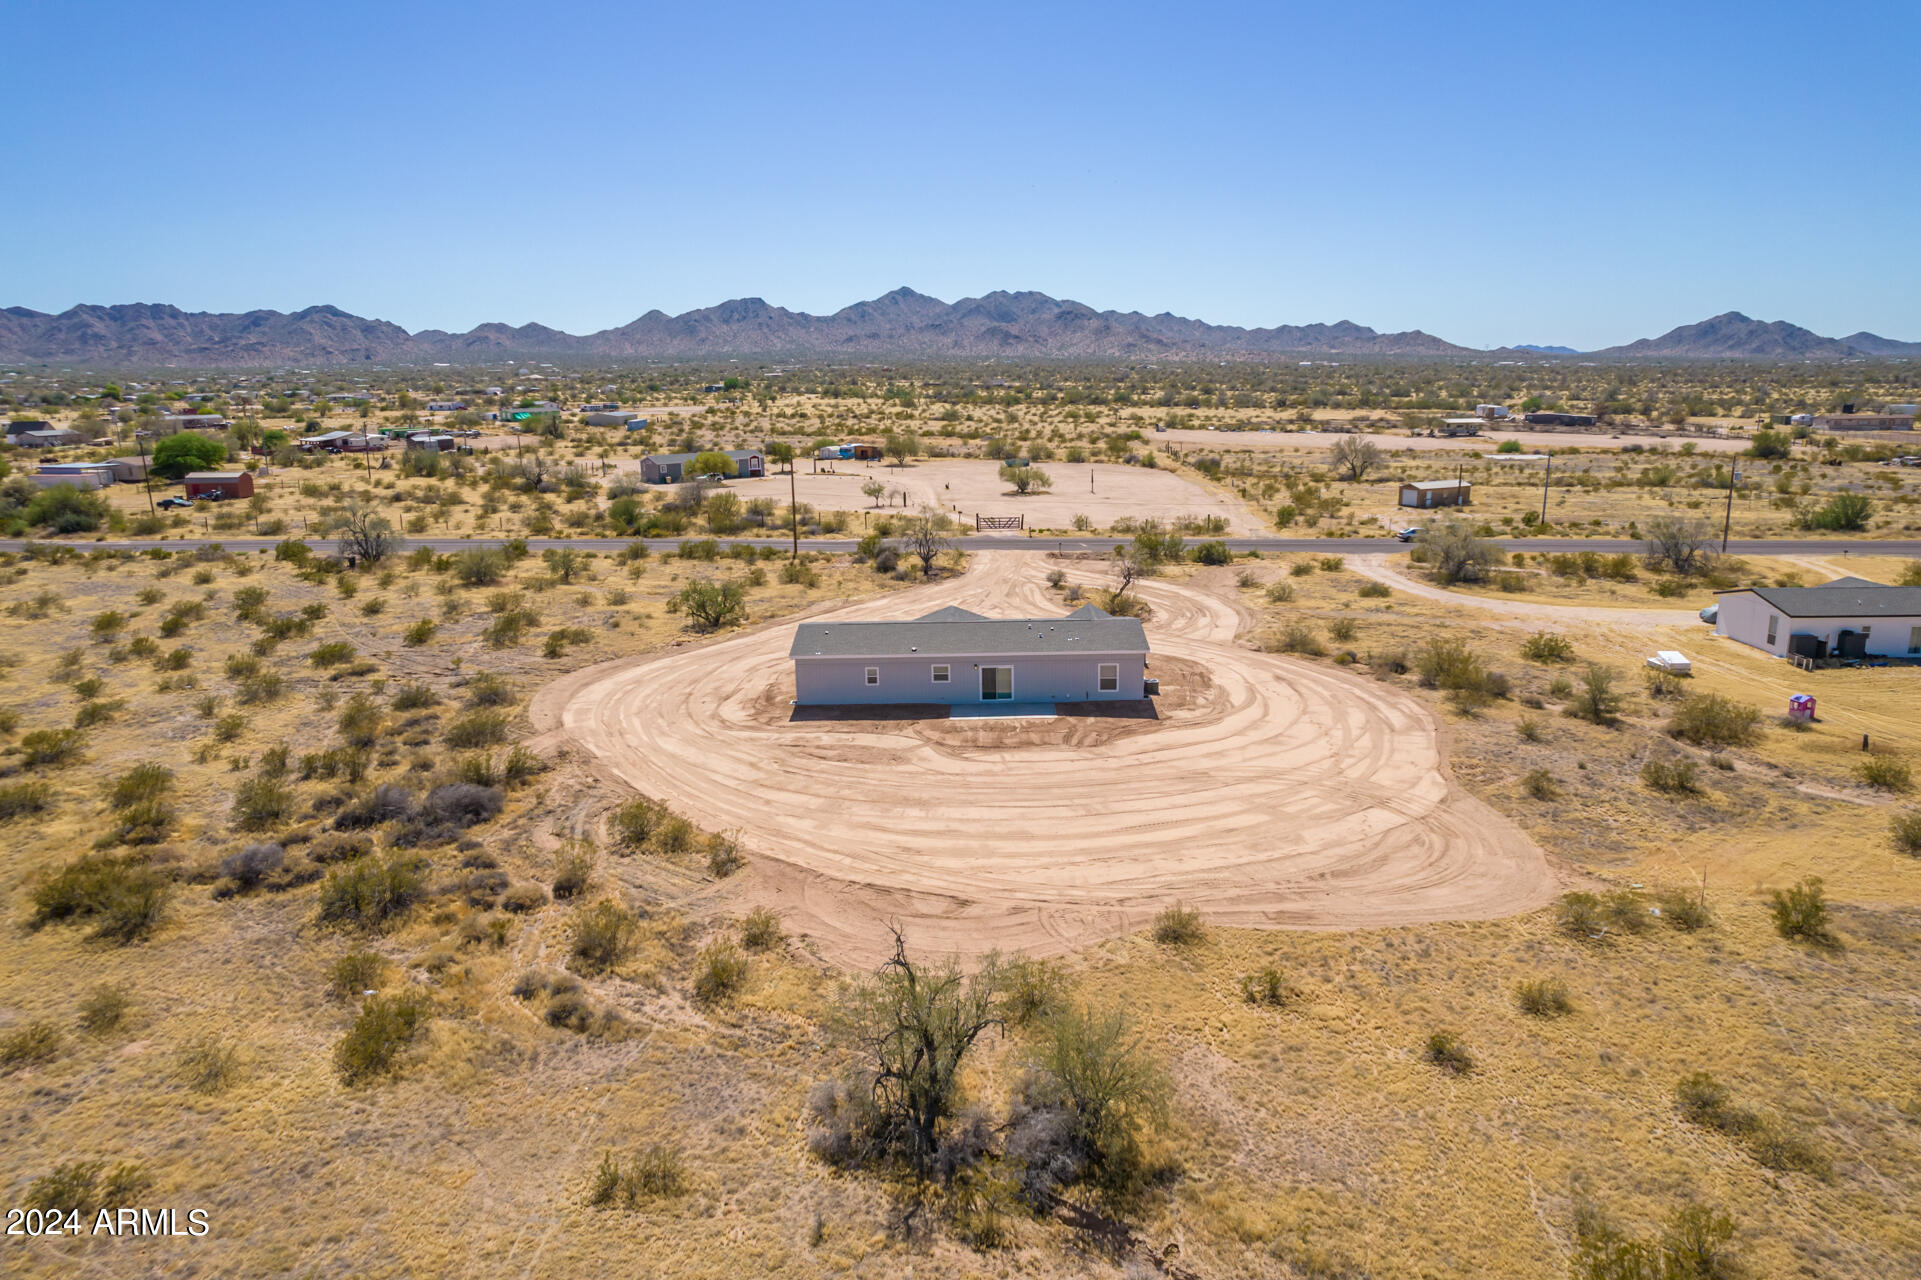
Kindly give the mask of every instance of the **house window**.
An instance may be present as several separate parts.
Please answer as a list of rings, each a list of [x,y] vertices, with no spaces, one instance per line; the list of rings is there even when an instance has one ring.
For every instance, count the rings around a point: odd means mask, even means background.
[[[1101,692],[1111,692],[1118,691],[1119,680],[1118,669],[1118,664],[1098,664],[1098,687]]]
[[[867,667],[865,670],[865,683],[869,686],[876,686],[879,682],[879,669],[875,667]]]
[[[950,666],[945,664],[936,664],[931,667],[931,677],[933,683],[948,683],[950,679]]]
[[[1775,615],[1770,615],[1767,629],[1766,642],[1768,646],[1772,646],[1776,643],[1779,618]]]

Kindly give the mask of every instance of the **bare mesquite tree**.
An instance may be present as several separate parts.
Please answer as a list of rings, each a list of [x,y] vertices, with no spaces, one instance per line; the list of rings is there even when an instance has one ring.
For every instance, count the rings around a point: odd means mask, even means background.
[[[1701,520],[1676,514],[1663,514],[1651,518],[1646,527],[1646,558],[1651,565],[1686,576],[1705,571],[1712,557],[1713,538],[1708,526]]]
[[[962,1063],[976,1041],[985,1033],[1001,1026],[999,965],[991,958],[977,973],[965,974],[951,961],[931,966],[909,957],[902,932],[894,928],[894,954],[858,992],[851,1013],[850,1036],[873,1075],[873,1099],[888,1139],[905,1147],[917,1170],[926,1173],[938,1149],[940,1126],[956,1107]]]
[[[899,532],[903,547],[907,553],[921,560],[924,576],[931,578],[935,572],[936,558],[952,544],[946,534],[951,524],[945,515],[937,512],[923,511],[905,519]]]
[[[338,551],[344,557],[353,557],[361,563],[371,565],[403,549],[404,541],[385,517],[356,502],[349,506],[341,524],[338,539]]]
[[[1384,454],[1373,441],[1358,435],[1347,435],[1338,440],[1331,449],[1330,462],[1336,476],[1342,479],[1359,482],[1384,463]]]
[[[1434,567],[1436,574],[1444,583],[1483,581],[1489,568],[1502,562],[1505,555],[1496,544],[1477,536],[1468,522],[1457,518],[1444,518],[1433,522],[1424,529],[1417,544],[1419,551]]]

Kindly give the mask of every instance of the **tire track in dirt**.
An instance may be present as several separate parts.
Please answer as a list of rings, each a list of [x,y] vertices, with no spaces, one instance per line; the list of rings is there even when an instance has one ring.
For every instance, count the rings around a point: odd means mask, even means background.
[[[864,964],[879,956],[884,921],[898,920],[919,945],[973,955],[995,948],[1054,954],[1142,926],[1166,905],[1183,900],[1219,923],[1272,927],[1363,927],[1509,914],[1544,904],[1556,887],[1541,852],[1523,833],[1452,783],[1435,720],[1411,696],[1378,683],[1238,645],[1245,608],[1185,584],[1150,580],[1137,588],[1155,612],[1147,627],[1156,655],[1182,659],[1210,675],[1215,688],[1159,723],[1078,746],[1002,724],[984,741],[977,722],[814,724],[767,715],[769,686],[791,698],[788,624],[575,673],[536,699],[535,725],[580,744],[603,774],[670,803],[707,828],[741,830],[758,877],[753,894],[775,904],[831,958]],[[1042,557],[981,552],[968,575],[830,611],[840,620],[911,617],[948,603],[1001,615],[1059,615],[1065,608],[1044,585]],[[1070,577],[1096,572],[1068,562]]]

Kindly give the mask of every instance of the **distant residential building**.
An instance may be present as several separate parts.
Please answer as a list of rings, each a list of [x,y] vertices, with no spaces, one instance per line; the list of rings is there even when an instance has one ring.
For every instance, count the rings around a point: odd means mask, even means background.
[[[1503,420],[1511,417],[1511,412],[1506,406],[1490,404],[1481,404],[1476,406],[1475,411],[1477,417],[1486,420]]]
[[[1840,431],[1907,431],[1913,429],[1914,414],[1880,413],[1842,413],[1814,415],[1811,425],[1817,430]]]
[[[642,480],[648,483],[675,483],[686,479],[685,469],[698,455],[694,453],[669,453],[642,457],[640,469]],[[720,451],[735,464],[735,478],[754,478],[765,475],[764,455],[757,451],[737,451]]]
[[[49,448],[85,444],[87,439],[78,432],[67,428],[50,427],[45,429],[14,432],[10,430],[6,437],[7,442],[21,447],[36,448]]]
[[[1546,425],[1551,426],[1590,427],[1596,425],[1597,420],[1594,415],[1552,411],[1527,412],[1522,419],[1526,425],[1537,426]]]
[[[1466,505],[1470,504],[1472,484],[1463,480],[1446,479],[1402,483],[1400,487],[1399,505],[1403,507],[1420,508]]]
[[[183,481],[186,497],[191,498],[210,498],[227,499],[250,498],[254,492],[254,477],[249,472],[195,472],[187,474]]]
[[[1443,420],[1439,429],[1439,435],[1447,437],[1475,436],[1479,434],[1484,421],[1478,417],[1473,418],[1448,418]]]
[[[49,463],[41,466],[32,478],[34,482],[44,488],[68,482],[82,489],[96,489],[115,483],[117,476],[112,462],[72,462],[68,463]]]
[[[186,429],[219,429],[227,426],[227,420],[224,416],[216,414],[170,414],[161,416],[161,427],[175,431]]]
[[[630,411],[594,411],[583,414],[583,423],[588,426],[624,426],[638,418],[638,414]]]
[[[455,400],[437,400],[427,402],[426,408],[428,412],[456,412],[466,410],[469,406],[466,402]]]

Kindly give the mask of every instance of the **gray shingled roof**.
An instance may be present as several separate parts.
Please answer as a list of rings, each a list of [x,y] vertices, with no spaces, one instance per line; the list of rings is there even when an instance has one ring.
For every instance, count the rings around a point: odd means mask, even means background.
[[[1844,577],[1816,587],[1749,587],[1716,593],[1721,596],[1750,590],[1786,616],[1796,618],[1859,618],[1873,616],[1921,616],[1921,587],[1888,586],[1853,577]]]
[[[684,465],[700,455],[696,453],[683,453],[650,454],[646,456],[657,464],[680,464]],[[761,451],[749,450],[715,450],[736,463],[762,456]]]
[[[965,656],[1064,653],[1146,653],[1149,647],[1139,619],[1081,615],[1052,619],[989,619],[952,606],[910,621],[804,623],[797,627],[789,658],[846,657]]]

